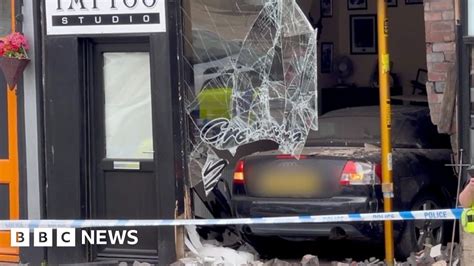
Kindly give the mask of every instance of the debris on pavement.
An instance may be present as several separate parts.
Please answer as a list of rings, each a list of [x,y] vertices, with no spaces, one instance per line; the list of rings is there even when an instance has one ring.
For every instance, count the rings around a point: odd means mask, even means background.
[[[259,254],[249,245],[245,243],[240,243],[233,248],[227,247],[221,243],[214,240],[202,241],[194,226],[186,226],[187,236],[185,240],[186,246],[189,250],[186,258],[181,259],[172,266],[211,266],[218,265],[229,266],[240,265],[257,266],[317,266],[321,265],[342,266],[385,266],[386,264],[383,260],[373,257],[362,261],[358,261],[348,258],[342,261],[334,261],[330,263],[320,262],[318,256],[309,254],[304,256],[299,262],[293,260],[287,261],[276,258],[265,261],[259,261]],[[423,250],[417,253],[413,252],[404,262],[395,262],[395,266],[424,266],[433,265],[438,266],[459,265],[461,252],[458,243],[448,243],[448,246],[425,244]],[[453,250],[452,264],[450,264],[450,254],[451,246]]]
[[[425,249],[416,256],[415,263],[417,263],[412,265],[445,265],[449,264],[450,260],[450,251],[453,244],[449,242],[447,246],[438,245],[433,247],[431,245],[425,244]],[[457,265],[459,261],[460,255],[459,245],[456,243],[454,243],[453,250],[452,265]]]
[[[445,266],[450,265],[449,255],[452,244],[449,242],[447,246],[438,245],[434,246],[426,244],[424,249],[418,253],[412,252],[405,262],[396,262],[395,265],[398,266]],[[373,257],[367,260],[359,262],[353,261],[350,258],[340,262],[336,261],[332,262],[332,266],[365,266],[382,265],[386,265],[384,261],[383,261]],[[452,265],[459,265],[460,257],[460,251],[458,243],[454,243],[453,256],[452,261],[453,261]]]
[[[306,255],[302,258],[301,265],[304,266],[319,266],[319,258],[317,256],[311,255]]]
[[[199,235],[196,230],[196,226],[186,226],[187,236],[185,240],[186,247],[190,250],[189,258],[182,259],[173,265],[210,265],[208,266],[217,265],[249,265],[256,260],[256,255],[246,251],[238,251],[230,248],[219,246],[217,242],[202,243]],[[246,250],[251,250],[247,246]]]
[[[299,263],[292,263],[285,261],[277,259],[274,259],[269,261],[262,265],[267,266],[291,266],[302,265]]]

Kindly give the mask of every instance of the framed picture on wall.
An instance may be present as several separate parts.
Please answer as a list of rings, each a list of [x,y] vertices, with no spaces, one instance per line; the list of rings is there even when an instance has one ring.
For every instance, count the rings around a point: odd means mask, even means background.
[[[389,7],[397,7],[398,5],[398,0],[386,0],[388,8]]]
[[[377,22],[376,15],[350,15],[350,46],[351,54],[377,54]]]
[[[347,0],[348,10],[366,10],[367,8],[367,0]]]
[[[405,4],[407,5],[418,4],[423,4],[423,0],[405,0]]]
[[[332,17],[333,15],[333,1],[331,0],[321,0],[321,16],[324,17]]]
[[[330,73],[332,72],[332,68],[334,55],[334,44],[331,42],[322,42],[321,45],[321,73]]]

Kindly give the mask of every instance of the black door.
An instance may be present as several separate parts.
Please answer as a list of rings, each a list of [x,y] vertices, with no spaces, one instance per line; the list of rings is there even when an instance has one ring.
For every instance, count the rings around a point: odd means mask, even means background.
[[[96,219],[154,219],[158,218],[157,188],[154,165],[152,117],[151,76],[149,45],[145,43],[121,43],[119,44],[99,44],[94,46],[94,56],[91,76],[94,84],[90,97],[91,104],[89,117],[91,130],[91,161],[92,161],[90,210],[91,218]],[[92,248],[92,260],[122,259],[127,260],[156,261],[158,256],[158,249],[157,230],[153,228],[143,228],[138,230],[138,245],[116,245],[96,246]]]

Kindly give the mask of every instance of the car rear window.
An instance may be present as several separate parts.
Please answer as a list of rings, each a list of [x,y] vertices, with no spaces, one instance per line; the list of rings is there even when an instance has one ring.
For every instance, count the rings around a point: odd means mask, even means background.
[[[378,117],[356,116],[351,117],[321,117],[319,121],[319,130],[310,132],[307,142],[307,146],[317,146],[323,144],[351,146],[349,145],[360,146],[367,144],[380,145],[380,122]],[[434,149],[443,148],[450,148],[449,136],[438,134],[435,126],[430,122],[429,117],[419,116],[413,117],[405,116],[394,117],[392,123],[392,146],[398,148],[430,148]]]
[[[380,131],[378,119],[374,117],[333,117],[327,118],[321,117],[319,121],[319,131],[311,131],[308,137],[307,145],[310,146],[318,144],[322,142],[336,142],[367,143],[375,143],[379,142],[380,136]]]

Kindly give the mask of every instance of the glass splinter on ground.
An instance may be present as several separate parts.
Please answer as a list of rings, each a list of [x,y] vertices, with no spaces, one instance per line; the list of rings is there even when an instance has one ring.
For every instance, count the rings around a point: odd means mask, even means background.
[[[304,146],[309,130],[317,130],[317,97],[316,80],[317,34],[295,0],[240,1],[220,1],[216,4],[211,1],[198,0],[189,2],[191,12],[185,13],[186,19],[191,22],[192,34],[187,34],[186,45],[192,55],[187,57],[194,73],[194,84],[186,84],[187,94],[186,109],[194,128],[191,138],[190,174],[193,186],[202,180],[207,194],[216,186],[225,167],[233,161],[238,147],[264,140],[271,140],[278,144],[281,152],[298,156]]]

